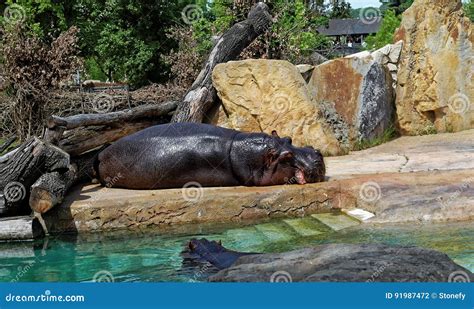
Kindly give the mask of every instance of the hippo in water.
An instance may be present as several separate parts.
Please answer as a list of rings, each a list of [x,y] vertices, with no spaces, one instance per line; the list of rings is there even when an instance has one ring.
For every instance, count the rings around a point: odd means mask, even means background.
[[[151,127],[120,139],[98,154],[95,166],[96,176],[102,184],[112,187],[135,189],[181,188],[190,183],[196,183],[203,187],[216,186],[265,186],[292,183],[304,184],[324,181],[325,167],[321,153],[311,147],[294,147],[290,138],[280,138],[274,131],[272,135],[261,133],[245,133],[206,124],[188,123],[173,123]]]
[[[201,264],[209,263],[220,270],[230,267],[236,260],[242,256],[259,254],[261,253],[255,253],[239,252],[227,249],[223,247],[221,242],[211,241],[203,238],[201,239],[191,239],[181,254],[183,261],[183,265],[190,266],[195,266]]]

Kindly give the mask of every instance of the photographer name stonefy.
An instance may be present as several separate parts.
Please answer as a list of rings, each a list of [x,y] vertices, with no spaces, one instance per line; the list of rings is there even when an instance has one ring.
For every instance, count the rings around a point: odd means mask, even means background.
[[[388,292],[384,294],[386,299],[449,299],[460,300],[465,301],[466,294],[462,292],[456,293],[445,293],[441,292],[439,293],[431,292],[433,293],[423,292]]]

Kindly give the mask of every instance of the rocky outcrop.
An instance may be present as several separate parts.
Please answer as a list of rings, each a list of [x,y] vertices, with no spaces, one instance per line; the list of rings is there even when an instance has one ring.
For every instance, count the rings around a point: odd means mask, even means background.
[[[463,13],[461,0],[416,0],[411,7],[404,12],[401,25],[395,35],[395,40],[402,40],[404,43],[398,76],[397,97],[396,102],[399,126],[402,134],[415,135],[433,131],[442,132],[460,131],[474,127],[474,88],[472,82],[474,67],[474,57],[473,46],[474,36],[471,22]]]
[[[371,140],[382,135],[392,124],[395,111],[393,100],[394,100],[391,75],[386,66],[375,60],[369,52],[364,52],[346,57],[333,60],[320,65],[314,69],[308,86],[316,102],[319,106],[343,147],[352,149],[357,142],[363,140]]]
[[[466,282],[474,280],[474,275],[468,270],[456,264],[446,254],[433,250],[415,247],[397,246],[389,246],[381,244],[330,244],[282,253],[241,256],[230,268],[225,269],[210,277],[208,281],[221,282],[452,282],[462,276]]]
[[[310,145],[329,155],[337,155],[343,152],[338,141],[322,116],[320,109],[313,101],[303,78],[298,70],[290,62],[277,60],[246,60],[242,61],[234,61],[217,65],[213,73],[213,83],[222,102],[222,108],[214,122],[222,126],[249,132],[261,132],[270,133],[275,129],[280,136],[288,136],[292,138],[295,145],[300,146]]]

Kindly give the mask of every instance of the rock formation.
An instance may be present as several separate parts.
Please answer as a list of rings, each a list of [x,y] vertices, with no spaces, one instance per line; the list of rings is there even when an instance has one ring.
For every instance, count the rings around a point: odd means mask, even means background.
[[[402,134],[413,135],[435,132],[454,132],[474,128],[474,90],[472,82],[474,69],[473,34],[471,21],[463,14],[461,0],[416,0],[412,6],[404,12],[401,25],[395,35],[395,40],[403,40],[404,44],[401,57],[396,96],[396,102],[399,126]]]
[[[333,155],[341,154],[342,150],[338,141],[322,116],[318,106],[314,103],[303,78],[295,66],[286,61],[274,60],[245,60],[243,61],[234,61],[217,65],[213,73],[213,83],[222,102],[222,108],[215,122],[219,125],[243,131],[271,133],[272,130],[276,130],[280,136],[289,136],[293,138],[293,143],[298,146],[311,145],[326,154]]]
[[[371,140],[379,136],[392,125],[395,111],[394,106],[394,98],[391,75],[387,67],[378,61],[368,52],[363,52],[343,58],[332,60],[318,66],[313,70],[312,77],[308,85],[316,103],[319,105],[343,147],[351,149],[359,140]]]
[[[451,282],[456,274],[461,275],[467,280],[473,280],[474,276],[470,271],[456,264],[445,254],[432,250],[415,247],[397,246],[389,246],[381,244],[329,244],[282,253],[241,256],[230,268],[225,269],[210,277],[209,281],[242,282],[299,282],[303,281],[344,282]]]

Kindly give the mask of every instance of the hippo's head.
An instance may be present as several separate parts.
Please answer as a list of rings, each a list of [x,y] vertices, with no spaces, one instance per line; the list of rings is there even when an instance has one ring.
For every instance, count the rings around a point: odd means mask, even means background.
[[[292,145],[292,140],[288,137],[280,138],[274,130],[271,136],[272,141],[268,141],[271,146],[265,158],[265,168],[262,180],[262,185],[285,184],[297,183],[300,184],[312,183],[324,181],[325,171],[325,166],[323,157],[319,150],[317,150],[310,146],[306,147],[296,147]]]

